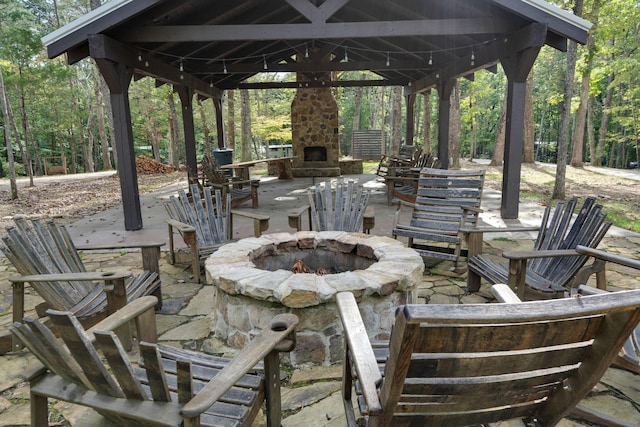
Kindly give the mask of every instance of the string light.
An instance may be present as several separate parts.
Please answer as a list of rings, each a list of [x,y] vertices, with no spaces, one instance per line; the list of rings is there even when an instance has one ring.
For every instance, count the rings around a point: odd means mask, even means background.
[[[348,53],[347,48],[345,45],[344,52],[344,61],[347,62],[348,62]]]
[[[305,58],[309,58],[309,53],[307,44],[305,42],[305,52],[304,56]]]
[[[428,65],[432,65],[433,64],[432,53],[433,52],[430,52],[429,61],[428,60]]]
[[[182,80],[184,79],[184,75],[183,74],[184,68],[182,60],[181,59],[180,66],[180,70],[181,74],[180,75],[180,79]]]
[[[142,55],[140,51],[138,54],[138,61],[141,62],[142,60]]]
[[[266,69],[264,70],[268,69],[267,63],[266,61],[266,57],[267,56],[263,55],[263,69]]]
[[[226,60],[223,59],[223,73],[225,74],[229,73],[228,72],[226,65]]]
[[[472,48],[471,55],[471,60],[470,65],[473,66],[475,65],[475,56],[474,51]]]
[[[386,62],[386,66],[389,67],[390,65],[389,51],[387,51]]]

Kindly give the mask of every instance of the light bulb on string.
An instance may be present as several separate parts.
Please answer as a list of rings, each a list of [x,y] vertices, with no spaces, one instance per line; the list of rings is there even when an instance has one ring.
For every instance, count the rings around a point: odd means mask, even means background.
[[[432,65],[433,64],[432,53],[431,51],[430,53],[429,59],[428,61],[428,65]]]
[[[223,59],[223,73],[225,74],[229,73],[228,72],[226,65],[226,60]]]
[[[308,46],[305,42],[305,52],[304,56],[305,58],[309,58],[309,55]]]
[[[181,74],[180,75],[180,79],[182,80],[184,79],[184,75],[183,74],[184,68],[182,60],[181,59],[180,66],[180,70]]]
[[[474,51],[472,48],[471,57],[471,63],[470,61],[471,66],[475,65],[475,56]]]
[[[141,62],[142,62],[142,55],[139,51],[138,56],[138,61]]]
[[[349,58],[348,60],[348,51],[346,46],[345,45],[344,54],[344,61],[347,62],[348,62]]]
[[[388,67],[390,66],[390,62],[389,53],[387,50],[386,62],[386,66]]]
[[[266,61],[266,57],[263,53],[263,69],[267,70],[268,68],[268,66]]]

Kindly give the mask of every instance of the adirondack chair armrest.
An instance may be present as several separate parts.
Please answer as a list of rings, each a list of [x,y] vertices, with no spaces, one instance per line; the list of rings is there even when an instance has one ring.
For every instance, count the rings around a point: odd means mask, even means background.
[[[480,226],[469,226],[468,225],[460,227],[459,231],[464,237],[467,242],[468,248],[468,258],[482,253],[482,244],[484,237],[484,233],[515,232],[522,232],[539,231],[539,227],[528,226],[526,227],[502,227]]]
[[[231,221],[233,221],[233,216],[236,215],[243,217],[248,218],[253,220],[254,229],[254,233],[255,237],[260,237],[263,232],[267,230],[269,226],[270,216],[262,214],[250,212],[243,210],[235,209],[231,209]]]
[[[302,231],[302,215],[306,212],[308,213],[309,221],[309,226],[311,230],[311,209],[310,205],[304,205],[297,208],[290,209],[287,213],[289,226],[296,229],[296,231]]]
[[[362,393],[368,408],[370,414],[378,414],[382,411],[382,407],[378,393],[378,388],[382,382],[382,378],[377,361],[370,342],[354,295],[350,292],[341,292],[336,295],[336,299],[345,335],[345,347],[350,349],[349,355],[358,376],[360,382]],[[344,375],[350,375],[348,372]]]
[[[208,409],[217,401],[239,380],[259,362],[264,359],[266,370],[268,365],[267,358],[272,352],[291,351],[295,345],[295,328],[298,323],[298,317],[292,314],[280,314],[273,318],[268,327],[254,338],[201,390],[188,402],[184,406],[181,411],[181,415],[188,418],[196,417]],[[265,375],[265,387],[273,390],[273,386],[279,386],[279,368],[269,376]],[[278,402],[271,402],[279,407],[275,411],[279,412],[280,401],[279,396],[272,396]],[[269,408],[269,402],[267,402],[268,411],[276,408]]]
[[[96,281],[125,279],[133,276],[131,271],[120,271],[116,272],[108,271],[104,272],[89,272],[75,273],[53,274],[44,274],[32,275],[14,276],[9,278],[9,281],[13,283],[40,282],[59,282],[82,281]]]
[[[570,249],[565,250],[549,250],[527,251],[508,251],[503,253],[503,257],[504,257],[510,260],[524,260],[536,258],[544,258],[566,256],[578,256],[579,254],[576,250]]]
[[[503,303],[518,303],[522,302],[509,286],[505,284],[496,284],[491,287],[491,292],[498,302]]]
[[[142,249],[151,248],[159,248],[165,245],[165,242],[155,241],[157,242],[140,242],[122,243],[106,244],[84,245],[76,245],[76,249],[84,251],[101,250],[112,250],[127,249],[138,248]]]
[[[158,302],[158,298],[154,296],[148,295],[134,300],[107,317],[86,331],[92,342],[95,341],[94,331],[114,331],[130,321],[135,319],[138,340],[153,343],[157,342],[157,334],[155,318],[155,307]]]
[[[175,228],[176,229],[182,234],[187,233],[195,233],[195,227],[194,227],[190,225],[173,219],[167,219],[166,222],[170,228],[171,229]]]
[[[579,245],[576,247],[576,251],[580,254],[585,255],[606,261],[632,268],[640,270],[640,261],[635,259],[627,258],[622,256],[609,253],[608,252]]]

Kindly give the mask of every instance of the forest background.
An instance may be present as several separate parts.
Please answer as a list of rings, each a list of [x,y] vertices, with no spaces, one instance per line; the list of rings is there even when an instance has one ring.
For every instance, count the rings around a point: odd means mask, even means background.
[[[634,0],[552,0],[557,4],[594,23],[586,47],[570,43],[567,54],[544,46],[528,79],[523,162],[557,162],[554,198],[564,199],[565,164],[580,167],[586,161],[593,165],[620,168],[637,166],[640,150],[637,115],[640,102],[640,5]],[[0,110],[3,119],[0,125],[5,142],[0,149],[0,178],[12,173],[29,176],[42,175],[45,156],[66,156],[69,173],[117,169],[108,90],[92,61],[87,59],[73,66],[66,66],[62,58],[48,60],[40,38],[98,6],[101,0],[0,0]],[[477,72],[472,80],[460,79],[451,95],[451,123],[449,151],[454,168],[461,159],[490,158],[493,165],[502,165],[506,97],[506,77],[499,66],[497,73]],[[291,89],[226,91],[223,103],[225,110],[225,146],[234,150],[236,161],[266,157],[267,146],[291,143],[290,107],[295,91]],[[156,87],[153,80],[147,78],[132,82],[130,94],[136,152],[179,167],[185,162],[179,101],[169,85]],[[334,88],[339,108],[341,153],[346,156],[350,155],[353,130],[383,129],[388,152],[395,153],[405,134],[405,107],[401,87]],[[436,151],[438,94],[426,91],[415,109],[415,143],[426,152]],[[218,147],[213,103],[195,101],[197,158]],[[294,75],[266,73],[252,77],[251,81],[296,80]],[[372,77],[364,73],[338,73],[333,78],[364,79]]]

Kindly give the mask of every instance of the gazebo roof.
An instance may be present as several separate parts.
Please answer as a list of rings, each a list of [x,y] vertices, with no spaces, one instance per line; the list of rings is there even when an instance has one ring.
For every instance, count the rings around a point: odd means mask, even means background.
[[[65,53],[70,64],[89,56],[126,64],[141,76],[150,76],[165,82],[190,86],[200,95],[218,97],[223,89],[312,86],[317,85],[401,85],[415,93],[434,87],[440,82],[463,76],[471,78],[478,69],[493,69],[501,58],[532,46],[548,45],[565,51],[568,39],[585,44],[590,23],[542,0],[226,0],[213,2],[206,0],[165,1],[160,0],[113,0],[43,38],[50,59]],[[245,83],[247,78],[262,72],[297,72],[306,76],[305,82]],[[377,77],[367,81],[324,81],[319,76],[329,71],[349,71],[370,69]]]

